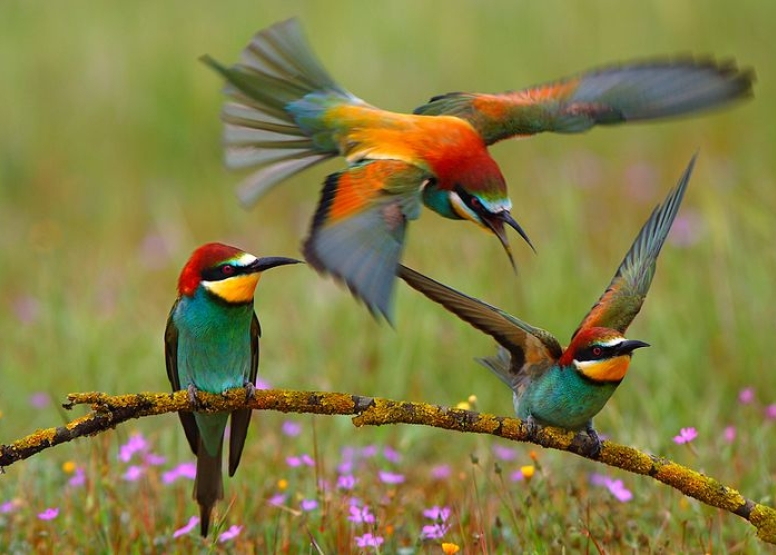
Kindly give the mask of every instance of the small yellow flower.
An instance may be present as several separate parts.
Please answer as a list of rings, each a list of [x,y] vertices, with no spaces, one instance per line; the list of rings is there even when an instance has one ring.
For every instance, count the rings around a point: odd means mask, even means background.
[[[441,546],[444,554],[447,555],[454,555],[460,551],[460,547],[456,544],[448,542],[443,542]]]
[[[535,469],[534,465],[523,465],[525,466],[521,466],[520,471],[523,477],[526,481],[528,481],[533,477],[535,473]]]
[[[278,489],[282,491],[284,491],[288,486],[288,481],[285,479],[283,479],[282,478],[278,480],[277,485]]]
[[[62,464],[62,468],[63,472],[67,474],[71,474],[74,473],[77,467],[76,463],[73,461],[67,461]]]
[[[467,401],[462,401],[458,403],[457,403],[455,407],[456,409],[465,410],[471,410],[471,406],[469,402]]]

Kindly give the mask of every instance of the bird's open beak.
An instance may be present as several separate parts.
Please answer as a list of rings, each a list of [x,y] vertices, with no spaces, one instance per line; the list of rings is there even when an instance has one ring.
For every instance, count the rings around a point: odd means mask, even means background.
[[[507,254],[514,270],[516,267],[506,233],[504,224],[507,224],[518,232],[535,253],[536,251],[531,241],[523,229],[511,215],[508,210],[503,210],[483,219],[487,225],[499,239]]]
[[[250,269],[255,272],[261,272],[265,270],[279,266],[293,264],[304,263],[300,260],[284,257],[263,257],[258,259],[249,266]]]
[[[651,346],[647,343],[639,340],[625,340],[617,346],[617,351],[619,355],[629,354],[636,349]]]

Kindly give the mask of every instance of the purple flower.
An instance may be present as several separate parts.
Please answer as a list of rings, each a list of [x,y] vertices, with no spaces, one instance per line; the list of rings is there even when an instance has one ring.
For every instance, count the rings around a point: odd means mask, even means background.
[[[380,536],[375,536],[370,533],[367,533],[362,536],[356,536],[355,539],[357,546],[362,548],[365,547],[379,547],[385,540]]]
[[[387,446],[383,448],[383,455],[385,459],[393,463],[397,463],[401,462],[401,455],[395,450]]]
[[[436,522],[432,524],[423,526],[421,532],[421,539],[442,539],[449,530],[450,525],[445,524],[449,517],[451,512],[449,507],[440,507],[436,505],[423,511],[423,516]]]
[[[318,508],[318,501],[314,499],[303,499],[300,504],[302,511],[307,512],[313,511]]]
[[[371,458],[375,456],[377,454],[378,450],[377,446],[373,445],[369,445],[371,446],[366,446],[361,449],[361,455],[365,458]]]
[[[741,404],[749,404],[753,402],[755,397],[755,393],[753,387],[748,387],[743,389],[739,392],[738,399]]]
[[[122,477],[126,481],[137,481],[142,475],[144,471],[143,467],[135,465],[130,465]]]
[[[423,525],[421,532],[421,539],[442,539],[449,530],[450,526],[442,524],[437,523],[429,525]]]
[[[311,467],[315,465],[314,459],[312,459],[309,455],[305,454],[300,456],[290,456],[286,458],[286,462],[289,467],[296,468],[305,465]]]
[[[374,515],[370,511],[368,506],[360,507],[356,504],[352,504],[349,508],[350,516],[348,516],[348,520],[352,522],[359,523],[374,523],[375,519]]]
[[[286,498],[286,494],[278,493],[271,497],[268,501],[269,504],[275,506],[282,506],[285,502]]]
[[[81,467],[76,467],[74,471],[73,475],[68,481],[68,485],[72,487],[79,487],[85,485],[85,470]]]
[[[11,500],[0,504],[0,514],[5,514],[10,513],[16,510],[21,503],[16,500]]]
[[[429,519],[442,522],[446,521],[450,515],[450,507],[440,507],[435,505],[431,508],[423,511],[423,516]]]
[[[125,444],[120,447],[119,458],[122,462],[129,462],[135,453],[141,451],[148,451],[148,444],[144,437],[139,433],[133,433],[130,437],[126,444]]]
[[[30,395],[29,400],[29,404],[34,408],[41,409],[47,407],[51,403],[51,399],[49,394],[45,392],[37,392]]]
[[[633,496],[631,492],[624,486],[622,480],[609,480],[606,485],[609,490],[616,499],[621,502],[627,502],[631,500]]]
[[[693,427],[688,427],[686,428],[681,428],[679,434],[673,438],[674,442],[678,444],[683,444],[692,442],[698,435],[697,430]]]
[[[166,457],[153,453],[148,453],[144,454],[144,462],[149,465],[154,466],[158,466],[166,463]]]
[[[735,440],[736,436],[736,428],[731,425],[725,427],[723,431],[723,437],[726,442],[731,443]]]
[[[433,479],[439,480],[449,478],[453,472],[449,464],[440,464],[432,467],[430,472]]]
[[[606,487],[615,498],[621,502],[626,502],[631,500],[633,496],[631,492],[626,488],[624,486],[622,480],[614,480],[601,474],[593,473],[590,477],[590,481],[593,485]]]
[[[355,486],[358,480],[352,475],[348,474],[346,475],[339,475],[337,482],[337,488],[344,490],[352,490]]]
[[[294,436],[298,436],[301,432],[302,427],[299,423],[292,421],[283,421],[282,428],[282,433],[287,436],[293,437]]]
[[[765,410],[765,415],[766,419],[771,420],[776,420],[776,403],[772,403],[767,406]]]
[[[170,470],[163,473],[162,478],[163,483],[170,484],[174,482],[179,478],[195,479],[196,475],[196,464],[192,462],[185,462],[187,463],[182,463]]]
[[[191,516],[187,524],[173,532],[173,539],[177,538],[190,532],[199,524],[200,518],[196,516]]]
[[[379,471],[379,477],[382,482],[386,484],[393,485],[403,483],[405,479],[404,475],[396,473],[385,471]]]
[[[48,508],[38,514],[37,517],[41,520],[47,521],[55,519],[59,514],[59,508],[51,507],[53,508]]]
[[[517,456],[517,452],[515,449],[502,446],[503,445],[495,444],[493,446],[494,455],[499,459],[503,461],[511,461],[515,460]]]
[[[255,383],[255,388],[259,390],[263,390],[272,389],[272,387],[270,383],[266,381],[261,378],[257,378],[256,382]]]
[[[239,535],[243,528],[243,526],[239,525],[233,525],[221,534],[220,534],[218,539],[219,543],[224,543],[231,540],[235,538]]]

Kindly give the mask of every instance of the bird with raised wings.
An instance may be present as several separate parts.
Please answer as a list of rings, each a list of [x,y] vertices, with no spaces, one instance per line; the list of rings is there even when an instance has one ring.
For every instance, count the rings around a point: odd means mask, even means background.
[[[513,392],[513,401],[516,414],[534,431],[537,425],[550,425],[573,431],[585,430],[594,443],[590,455],[600,452],[600,441],[591,420],[600,412],[625,377],[634,350],[648,346],[646,342],[626,338],[624,334],[642,307],[656,269],[656,261],[681,204],[695,162],[693,158],[676,186],[661,205],[656,208],[642,228],[606,290],[575,331],[568,346],[564,348],[552,334],[529,324],[497,308],[455,290],[402,265],[397,274],[412,287],[471,325],[493,337],[500,345],[498,355],[479,360],[497,375]]]
[[[245,387],[247,396],[253,395],[258,371],[260,326],[254,310],[254,292],[263,271],[282,265],[299,263],[295,259],[280,257],[257,257],[230,246],[218,243],[209,243],[195,250],[182,270],[178,283],[178,296],[171,310],[165,333],[165,353],[167,373],[173,391],[187,389],[191,403],[195,406],[197,390],[218,394],[232,388]],[[200,530],[203,537],[207,537],[213,505],[223,497],[222,458],[223,442],[229,413],[209,414],[194,412],[178,412],[187,440],[197,460],[196,474],[193,495],[200,507]],[[233,476],[239,464],[250,422],[251,409],[240,409],[231,413],[228,475]]]
[[[407,222],[419,217],[422,204],[446,218],[469,221],[496,235],[514,265],[504,225],[512,227],[530,244],[529,238],[511,214],[512,206],[502,172],[488,151],[488,145],[512,137],[525,137],[542,132],[579,133],[594,126],[655,119],[693,113],[724,105],[751,95],[753,73],[729,63],[690,59],[636,62],[612,65],[523,90],[498,94],[454,93],[438,96],[408,115],[373,107],[337,84],[314,56],[297,19],[286,20],[258,32],[243,52],[240,62],[228,68],[207,56],[203,60],[226,79],[227,102],[222,111],[226,160],[228,168],[258,168],[240,187],[240,199],[249,205],[276,184],[309,167],[335,156],[345,157],[347,167],[328,176],[302,252],[311,266],[344,282],[371,311],[391,320],[395,275],[404,244]]]

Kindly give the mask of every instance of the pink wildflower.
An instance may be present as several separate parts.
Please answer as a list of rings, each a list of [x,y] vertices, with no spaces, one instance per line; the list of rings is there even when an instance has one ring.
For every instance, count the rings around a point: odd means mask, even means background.
[[[378,547],[383,544],[384,540],[381,536],[375,536],[371,533],[367,533],[362,536],[357,536],[354,538],[358,547]]]
[[[755,395],[754,388],[748,387],[743,389],[739,392],[738,399],[741,404],[749,404],[754,401]]]
[[[403,483],[405,479],[404,475],[396,473],[385,471],[379,471],[379,477],[382,482],[386,484],[393,485]]]
[[[187,534],[193,530],[199,523],[200,519],[198,516],[192,516],[189,520],[187,524],[173,532],[173,537],[174,539]]]
[[[243,526],[239,525],[233,525],[221,534],[220,534],[218,539],[219,543],[224,543],[231,540],[235,538],[239,535],[243,528]]]
[[[678,444],[683,444],[692,442],[698,435],[697,430],[693,427],[688,427],[686,428],[681,428],[679,434],[673,438],[674,442]]]
[[[41,520],[47,521],[55,519],[59,514],[60,509],[57,507],[51,507],[53,508],[48,508],[38,514],[37,517]]]

